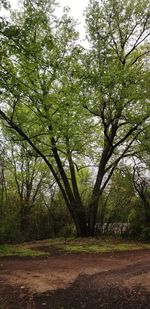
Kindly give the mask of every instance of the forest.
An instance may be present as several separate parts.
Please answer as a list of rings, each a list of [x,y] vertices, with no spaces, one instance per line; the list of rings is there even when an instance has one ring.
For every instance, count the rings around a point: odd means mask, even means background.
[[[124,237],[146,241],[150,241],[150,86],[149,58],[150,48],[150,3],[146,0],[104,0],[100,1],[90,0],[84,15],[86,25],[85,30],[86,45],[80,39],[80,34],[77,30],[77,22],[70,14],[69,8],[65,6],[62,17],[58,17],[55,11],[58,5],[54,0],[22,0],[17,10],[12,10],[8,1],[1,0],[0,7],[9,12],[9,18],[2,15],[0,19],[0,38],[1,42],[0,53],[0,242],[17,242],[54,237],[85,237],[103,234],[118,234]]]

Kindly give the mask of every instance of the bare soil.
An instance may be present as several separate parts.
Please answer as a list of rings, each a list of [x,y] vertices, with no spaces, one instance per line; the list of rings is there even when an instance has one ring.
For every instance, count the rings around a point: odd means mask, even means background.
[[[0,258],[0,309],[40,309],[44,308],[57,309],[80,309],[84,308],[89,309],[114,309],[135,309],[140,308],[148,309],[150,305],[150,250],[134,251],[110,254],[97,254],[91,253],[73,254],[55,253],[51,256],[42,258],[26,258],[20,257]]]

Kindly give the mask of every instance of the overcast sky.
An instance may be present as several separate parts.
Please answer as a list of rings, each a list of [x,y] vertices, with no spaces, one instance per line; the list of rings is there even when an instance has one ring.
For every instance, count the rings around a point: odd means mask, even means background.
[[[69,6],[71,9],[71,13],[74,17],[79,19],[82,20],[82,14],[89,1],[90,0],[58,0],[58,3],[60,3],[60,5],[64,7],[65,6]],[[17,8],[17,2],[19,1],[15,0],[9,0],[10,3],[13,8]]]
[[[79,24],[78,29],[80,32],[80,36],[83,41],[85,31],[84,28],[84,20],[83,13],[88,4],[89,0],[59,0],[56,2],[60,3],[61,7],[57,10],[60,15],[62,11],[62,7],[69,6],[71,10],[70,14],[76,19],[77,19]],[[18,0],[9,0],[10,4],[11,2],[11,7],[16,9],[18,5]],[[1,13],[4,14],[4,11]],[[5,14],[6,15],[7,15],[6,11]]]

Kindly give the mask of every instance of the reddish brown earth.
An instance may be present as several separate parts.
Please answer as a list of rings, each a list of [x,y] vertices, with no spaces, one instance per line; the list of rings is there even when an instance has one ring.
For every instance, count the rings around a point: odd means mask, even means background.
[[[109,254],[58,254],[45,258],[23,258],[19,257],[5,258],[0,258],[0,309],[40,309],[44,308],[57,309],[80,309],[84,308],[89,309],[114,309],[125,309],[150,308],[150,250]]]

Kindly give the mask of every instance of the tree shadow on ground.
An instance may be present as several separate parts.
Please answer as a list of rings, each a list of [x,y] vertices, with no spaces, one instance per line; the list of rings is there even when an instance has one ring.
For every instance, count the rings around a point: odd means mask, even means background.
[[[38,294],[34,294],[34,299],[37,309],[45,308],[49,309],[83,309],[81,308],[90,309],[101,309],[99,308],[108,309],[148,309],[150,302],[150,293],[145,289],[139,285],[129,288],[122,285],[117,273],[115,274],[107,272],[107,274],[101,273],[90,276],[91,275],[79,275],[77,279],[68,287],[64,289],[59,289],[55,291],[48,291],[44,293]],[[119,275],[123,275],[122,273]]]

